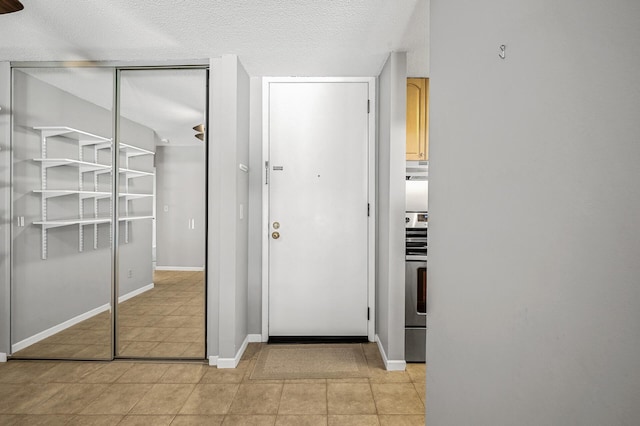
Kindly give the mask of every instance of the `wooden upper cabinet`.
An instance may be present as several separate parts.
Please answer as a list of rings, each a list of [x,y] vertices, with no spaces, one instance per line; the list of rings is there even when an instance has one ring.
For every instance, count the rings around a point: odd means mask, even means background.
[[[428,160],[428,102],[429,82],[429,78],[407,78],[407,93],[406,100],[407,104],[406,113],[406,160]]]

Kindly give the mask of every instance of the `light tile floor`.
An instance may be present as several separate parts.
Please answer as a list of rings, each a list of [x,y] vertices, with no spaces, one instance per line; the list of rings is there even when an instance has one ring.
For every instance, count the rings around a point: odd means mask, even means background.
[[[119,346],[117,355],[127,357],[176,358],[204,358],[204,272],[168,271],[156,271],[154,275],[154,288],[119,304],[118,319]],[[33,358],[109,359],[111,355],[111,327],[110,312],[104,312],[13,354],[17,357]]]
[[[253,380],[249,378],[263,344],[250,344],[237,369],[222,369],[194,363],[96,362],[12,361],[0,365],[0,425],[262,425],[394,425],[424,425],[425,397],[425,364],[409,364],[406,372],[386,372],[375,343],[363,345],[370,373],[368,378],[293,380]]]
[[[128,357],[200,358],[204,358],[205,354],[204,346],[205,334],[204,272],[168,271],[156,271],[154,275],[154,289],[121,303],[119,307],[118,316],[119,349],[118,355]]]

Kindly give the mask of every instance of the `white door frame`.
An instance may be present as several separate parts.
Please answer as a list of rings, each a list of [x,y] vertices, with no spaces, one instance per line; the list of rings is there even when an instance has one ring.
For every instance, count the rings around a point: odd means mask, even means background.
[[[264,167],[262,171],[262,292],[262,341],[266,342],[269,337],[269,210],[268,166],[270,141],[269,136],[269,89],[271,83],[312,83],[363,82],[368,83],[369,103],[368,142],[368,195],[369,205],[367,257],[368,261],[367,272],[369,317],[368,326],[368,340],[373,342],[375,334],[375,262],[376,186],[375,177],[376,155],[376,77],[264,77],[263,82],[262,104],[263,130],[263,143],[262,163]]]

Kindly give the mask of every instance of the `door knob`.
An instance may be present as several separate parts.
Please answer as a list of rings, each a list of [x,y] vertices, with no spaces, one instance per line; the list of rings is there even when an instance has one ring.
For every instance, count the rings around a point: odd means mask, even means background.
[[[272,234],[272,238],[274,239],[278,239],[280,236],[279,232],[275,231],[277,232],[273,232]]]

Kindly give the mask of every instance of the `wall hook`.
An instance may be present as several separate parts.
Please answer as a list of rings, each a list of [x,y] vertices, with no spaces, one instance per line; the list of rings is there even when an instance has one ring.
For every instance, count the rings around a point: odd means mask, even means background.
[[[499,56],[501,59],[505,59],[506,54],[505,56],[506,45],[503,44],[499,46],[500,50]]]

